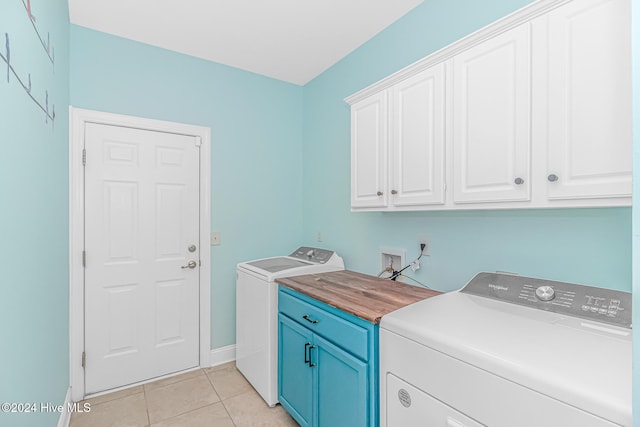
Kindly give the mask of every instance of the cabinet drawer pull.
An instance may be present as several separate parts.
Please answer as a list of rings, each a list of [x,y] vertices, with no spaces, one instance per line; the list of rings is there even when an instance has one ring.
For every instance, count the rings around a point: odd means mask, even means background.
[[[313,363],[312,360],[312,350],[316,348],[316,346],[315,345],[311,345],[309,348],[309,366],[311,367],[315,367],[316,365],[316,363]]]
[[[396,195],[398,192],[396,190],[392,190],[391,193],[391,194]]]
[[[305,345],[304,352],[305,352],[304,356],[304,360],[305,364],[310,364],[309,350],[309,346],[312,344],[310,342],[306,342]]]
[[[309,315],[307,314],[303,316],[303,319],[307,320],[309,322],[314,324],[318,324],[319,321],[317,320],[311,320]]]

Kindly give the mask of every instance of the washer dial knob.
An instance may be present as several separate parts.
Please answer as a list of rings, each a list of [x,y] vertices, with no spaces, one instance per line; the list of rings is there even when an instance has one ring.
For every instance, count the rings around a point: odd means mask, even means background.
[[[555,293],[554,289],[550,286],[547,286],[545,285],[546,286],[541,286],[536,289],[535,293],[537,298],[542,301],[549,301],[555,298]]]

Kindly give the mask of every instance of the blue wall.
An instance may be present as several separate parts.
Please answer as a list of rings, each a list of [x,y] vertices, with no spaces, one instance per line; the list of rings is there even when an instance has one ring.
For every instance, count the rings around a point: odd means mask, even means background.
[[[76,107],[206,126],[212,128],[212,152],[211,157],[212,179],[212,230],[221,232],[221,245],[212,247],[211,261],[212,269],[212,347],[217,348],[235,343],[235,265],[241,261],[288,253],[301,242],[302,190],[300,179],[302,163],[302,88],[233,68],[72,25],[71,30],[71,104]]]
[[[52,63],[40,41],[22,1],[0,1],[0,53],[7,58],[5,33],[9,35],[9,63],[28,88],[31,75],[31,94],[46,110],[41,110],[18,82],[18,78],[11,71],[7,82],[7,63],[0,58],[0,145],[2,149],[2,160],[0,168],[0,258],[2,262],[2,278],[0,282],[0,324],[2,328],[2,348],[0,352],[0,402],[37,402],[37,413],[19,414],[0,413],[0,426],[39,426],[56,425],[59,412],[41,413],[39,402],[49,402],[56,405],[62,405],[69,385],[68,354],[68,108],[69,85],[68,56],[68,19],[67,0],[39,0],[31,2],[36,27],[46,43],[48,32]],[[47,94],[50,114],[55,106],[55,121],[46,118]]]
[[[451,290],[461,287],[477,272],[500,270],[564,281],[576,282],[630,291],[631,287],[631,208],[390,213],[350,213],[350,123],[349,106],[342,100],[351,94],[505,15],[527,4],[528,0],[495,0],[479,2],[472,0],[428,0],[307,85],[304,94],[304,207],[303,242],[314,243],[320,230],[325,247],[334,248],[344,257],[348,268],[374,275],[380,271],[379,248],[386,247],[406,250],[407,262],[418,255],[420,238],[427,238],[431,256],[423,260],[423,268],[410,276],[436,289]]]

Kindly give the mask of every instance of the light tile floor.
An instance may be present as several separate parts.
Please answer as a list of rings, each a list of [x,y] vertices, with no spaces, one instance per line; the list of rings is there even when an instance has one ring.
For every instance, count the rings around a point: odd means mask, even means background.
[[[298,425],[280,405],[270,408],[235,367],[235,362],[195,371],[86,400],[91,406],[91,411],[72,414],[70,427],[198,427],[202,426],[217,427],[297,427]]]

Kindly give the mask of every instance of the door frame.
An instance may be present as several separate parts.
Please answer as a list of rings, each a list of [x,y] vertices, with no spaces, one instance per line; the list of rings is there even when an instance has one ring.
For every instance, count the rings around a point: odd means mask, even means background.
[[[82,259],[84,247],[84,229],[85,225],[84,210],[84,173],[82,161],[85,136],[85,123],[95,123],[200,137],[200,176],[199,203],[200,253],[201,265],[199,269],[199,367],[210,367],[211,345],[211,315],[210,311],[211,299],[211,264],[209,239],[211,226],[211,129],[205,127],[76,108],[69,106],[70,129],[69,142],[69,261],[70,280],[69,289],[69,366],[71,397],[72,401],[79,401],[85,398],[84,368],[82,366],[82,353],[85,347],[84,337],[85,331],[84,302],[84,269]]]

